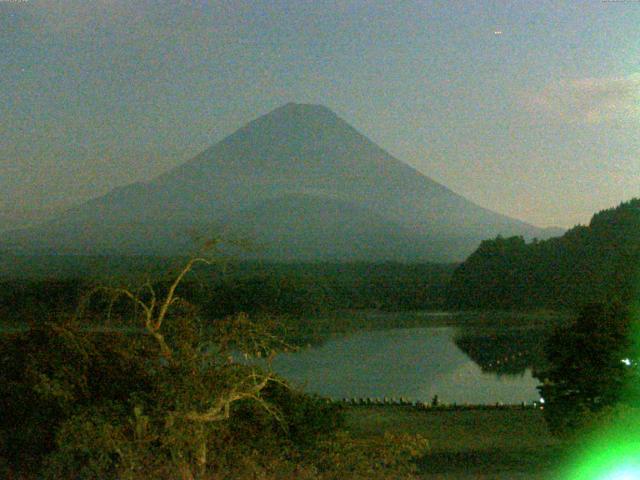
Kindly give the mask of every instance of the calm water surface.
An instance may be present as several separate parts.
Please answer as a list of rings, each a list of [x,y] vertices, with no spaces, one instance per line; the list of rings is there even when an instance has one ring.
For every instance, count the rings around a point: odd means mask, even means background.
[[[485,372],[456,346],[453,339],[457,329],[453,327],[431,327],[362,332],[330,340],[318,347],[311,347],[295,353],[279,355],[274,361],[274,370],[306,391],[337,399],[348,397],[394,398],[405,397],[410,400],[429,401],[437,394],[441,402],[482,404],[531,402],[539,399],[536,387],[538,383],[528,368],[519,376],[501,376]]]

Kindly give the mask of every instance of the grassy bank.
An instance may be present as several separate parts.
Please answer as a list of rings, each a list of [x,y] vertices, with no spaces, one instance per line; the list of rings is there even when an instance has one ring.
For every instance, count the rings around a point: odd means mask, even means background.
[[[355,435],[363,439],[381,435],[385,432],[421,434],[429,440],[430,452],[421,462],[421,474],[426,479],[514,478],[547,479],[553,478],[553,470],[562,455],[562,445],[548,433],[541,410],[531,409],[488,409],[484,410],[426,411],[409,407],[393,406],[353,406],[347,408],[347,428]]]

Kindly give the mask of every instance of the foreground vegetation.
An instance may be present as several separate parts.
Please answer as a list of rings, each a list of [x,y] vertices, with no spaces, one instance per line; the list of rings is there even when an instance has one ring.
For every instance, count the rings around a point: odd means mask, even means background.
[[[0,470],[3,477],[109,479],[177,478],[187,480],[256,478],[265,479],[413,478],[415,460],[424,454],[427,444],[423,437],[389,432],[383,439],[355,439],[342,429],[343,417],[339,407],[297,391],[267,368],[234,362],[232,352],[239,351],[250,357],[272,358],[279,351],[290,347],[274,334],[267,321],[252,322],[246,314],[231,315],[205,328],[195,306],[179,295],[179,285],[195,264],[207,259],[192,259],[168,284],[154,285],[148,282],[136,290],[120,287],[97,287],[86,294],[76,312],[49,310],[47,317],[31,324],[28,330],[3,335],[0,339]],[[106,330],[83,328],[86,322],[98,324],[116,320],[131,329]]]

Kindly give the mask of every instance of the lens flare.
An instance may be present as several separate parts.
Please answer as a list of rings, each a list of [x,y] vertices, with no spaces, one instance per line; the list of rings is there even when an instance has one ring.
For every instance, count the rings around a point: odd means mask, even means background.
[[[636,480],[640,478],[640,467],[637,465],[633,465],[631,466],[624,466],[617,469],[609,474],[607,474],[600,479],[604,480]]]
[[[575,460],[564,471],[560,478],[564,480],[625,480],[629,479],[640,480],[640,415],[636,412],[628,415],[623,415],[624,421],[605,432],[601,433],[586,444],[575,456]]]
[[[627,398],[632,401],[623,406],[618,407],[613,419],[590,437],[581,442],[582,447],[573,452],[572,459],[557,478],[564,480],[640,480],[640,368],[638,364],[640,357],[640,301],[636,301],[630,308],[631,322],[631,332],[633,343],[633,358],[623,359],[623,363],[636,370],[631,382],[626,386]]]

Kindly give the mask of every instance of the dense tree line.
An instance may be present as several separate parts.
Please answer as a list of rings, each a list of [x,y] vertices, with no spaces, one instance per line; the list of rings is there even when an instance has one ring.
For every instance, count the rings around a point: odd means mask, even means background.
[[[484,241],[474,253],[455,270],[450,282],[447,295],[447,302],[450,307],[468,309],[514,309],[545,307],[560,309],[567,308],[573,309],[589,303],[614,299],[625,303],[631,300],[637,286],[640,261],[640,199],[635,199],[618,206],[595,214],[588,226],[576,226],[560,237],[542,241],[525,242],[522,237],[502,238]]]
[[[441,307],[444,303],[447,282],[453,270],[451,265],[422,264],[410,265],[393,263],[373,264],[327,264],[275,264],[262,267],[261,271],[256,267],[251,271],[240,269],[233,275],[229,275],[213,285],[218,308],[225,310],[242,308],[246,311],[263,310],[293,315],[315,313],[331,310],[350,309],[377,309],[393,311],[412,310]],[[226,306],[220,299],[226,299]]]
[[[254,315],[283,315],[295,317],[314,315],[336,310],[351,309],[415,310],[442,307],[445,299],[446,284],[455,266],[428,264],[409,265],[392,263],[384,264],[246,264],[230,265],[224,273],[218,268],[202,269],[181,286],[183,296],[201,307],[203,314],[213,319],[242,312]],[[34,321],[45,318],[50,312],[62,310],[76,305],[82,294],[94,281],[89,277],[71,277],[64,278],[8,279],[0,281],[0,315],[3,321]],[[162,289],[162,280],[157,280],[155,285]]]

